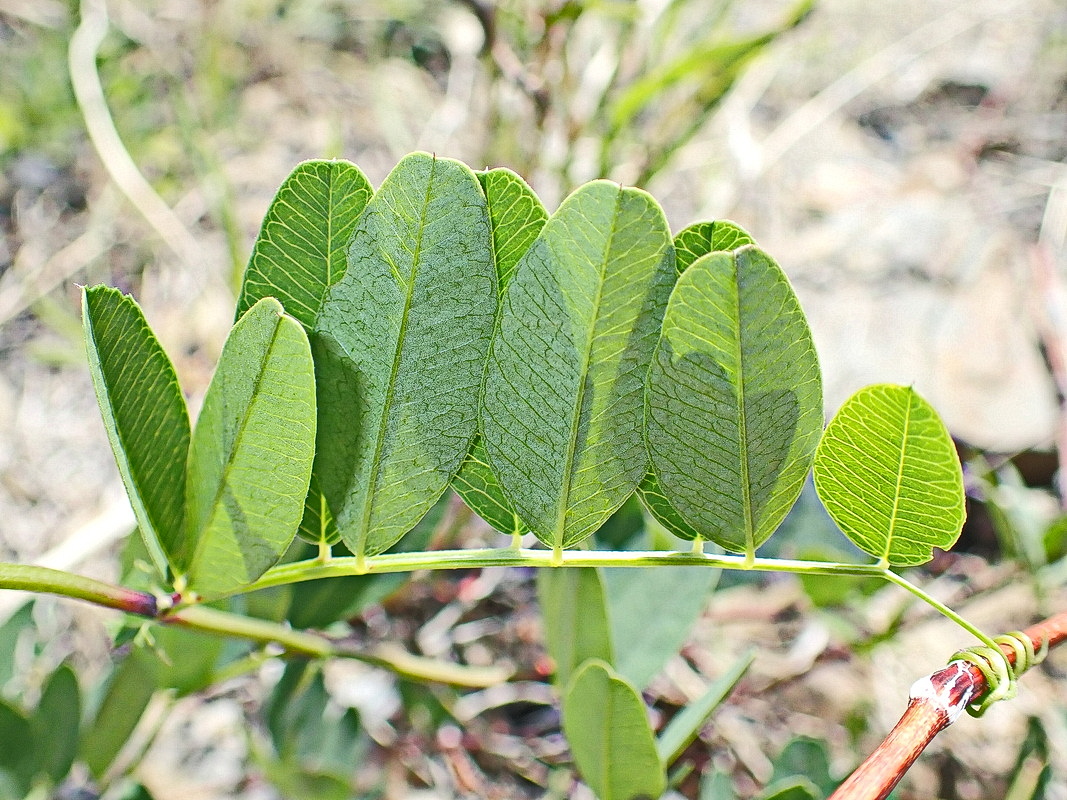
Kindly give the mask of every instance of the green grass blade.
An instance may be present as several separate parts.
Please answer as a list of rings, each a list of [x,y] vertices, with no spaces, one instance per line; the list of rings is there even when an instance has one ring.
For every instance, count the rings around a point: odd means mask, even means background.
[[[191,438],[187,409],[172,365],[133,299],[112,288],[98,286],[83,290],[83,316],[90,370],[109,441],[136,518],[150,556],[161,575],[166,575],[168,563],[182,549],[184,534],[185,468]]]
[[[749,651],[741,656],[727,671],[711,684],[700,698],[688,704],[673,718],[656,740],[657,751],[663,764],[667,766],[673,764],[687,747],[694,740],[709,717],[734,688],[748,669],[754,658],[753,652]]]
[[[496,311],[496,274],[486,199],[473,172],[461,163],[420,153],[404,158],[384,182],[361,217],[350,246],[348,271],[330,292],[315,327],[314,342],[320,409],[319,478],[346,545],[359,557],[383,552],[415,525],[447,487],[469,448],[476,429],[479,388]]]
[[[728,550],[750,554],[771,535],[798,497],[812,460],[822,425],[822,398],[820,370],[807,323],[786,277],[770,257],[752,246],[730,253],[714,253],[698,259],[682,274],[672,295],[649,376],[647,399],[647,436],[650,459],[663,494],[689,526]]]
[[[542,229],[548,216],[540,200],[530,187],[515,172],[500,168],[477,173],[487,200],[491,225],[494,257],[497,270],[499,292],[502,296],[518,263]],[[479,434],[455,476],[453,487],[471,509],[497,530],[510,535],[521,535],[527,528],[512,508],[490,464]]]
[[[754,244],[752,237],[736,223],[724,221],[705,221],[692,224],[678,233],[673,240],[676,256],[676,268],[680,276],[697,259],[712,252],[732,251],[749,244]],[[687,541],[702,537],[673,507],[661,488],[654,471],[650,468],[638,487],[638,496],[643,504],[657,521],[673,534]]]
[[[579,772],[599,800],[635,800],[639,798],[659,798],[666,789],[666,774],[658,754],[644,704],[639,693],[602,661],[590,660],[580,667],[567,688],[563,702],[563,729]]]
[[[831,517],[846,535],[859,547],[889,566],[912,566],[930,561],[935,547],[948,550],[958,538],[966,512],[961,468],[952,440],[933,408],[911,387],[877,384],[860,390],[844,403],[826,429],[815,459],[814,475],[817,492]]]
[[[545,544],[554,548],[569,547],[591,534],[629,497],[644,474],[646,461],[641,438],[643,381],[674,274],[672,247],[662,211],[648,194],[599,180],[580,188],[564,202],[520,261],[507,291],[489,357],[482,409],[482,432],[489,460],[515,510]]]
[[[263,297],[273,296],[281,302],[286,312],[300,322],[308,331],[312,330],[328,289],[342,277],[347,267],[347,247],[358,219],[373,194],[371,184],[355,165],[344,161],[313,160],[298,165],[282,184],[268,210],[246,270],[237,306],[237,319]]]
[[[190,586],[205,596],[227,593],[258,578],[279,560],[292,541],[302,515],[310,478],[315,439],[315,396],[314,373],[307,336],[297,321],[285,315],[277,299],[263,298],[244,315],[230,333],[206,396],[189,451],[187,517],[189,546],[182,556]]]

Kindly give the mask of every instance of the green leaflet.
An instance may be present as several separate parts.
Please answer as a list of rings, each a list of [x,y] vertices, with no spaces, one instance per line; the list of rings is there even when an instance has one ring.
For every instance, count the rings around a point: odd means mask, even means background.
[[[40,701],[30,721],[33,732],[33,749],[37,764],[37,773],[48,775],[54,784],[59,784],[69,771],[77,754],[82,705],[77,678],[72,668],[62,663],[49,678],[42,690]]]
[[[665,317],[663,330],[649,374],[647,398],[647,439],[651,463],[664,496],[691,527],[728,550],[750,554],[771,535],[797,498],[811,464],[822,423],[822,398],[820,370],[807,323],[785,276],[770,257],[752,246],[730,253],[712,253],[697,260],[679,279]]]
[[[343,161],[313,160],[298,165],[282,184],[268,210],[245,273],[237,308],[238,319],[259,300],[268,296],[276,297],[290,315],[299,321],[308,331],[312,330],[328,289],[342,277],[347,267],[347,247],[357,221],[371,197],[373,187],[356,165]]]
[[[97,779],[102,777],[125,745],[144,712],[157,688],[158,659],[141,648],[135,648],[122,662],[112,675],[92,721],[83,732],[77,757],[87,765],[90,775]]]
[[[676,268],[679,275],[701,256],[718,251],[732,251],[748,244],[754,244],[752,237],[737,224],[727,220],[697,222],[682,230],[673,239],[676,257]],[[656,520],[676,536],[688,540],[700,539],[700,534],[673,508],[661,489],[655,473],[650,467],[638,488],[638,497]]]
[[[238,318],[257,301],[270,295],[279,299],[287,312],[299,321],[309,333],[313,328],[328,289],[342,277],[347,267],[347,247],[358,219],[371,197],[372,187],[358,167],[348,162],[317,160],[299,164],[283,183],[268,210],[245,273],[237,308]],[[298,533],[304,539],[313,543],[333,544],[339,540],[340,535],[314,474]]]
[[[495,529],[503,533],[514,536],[521,536],[527,529],[521,519],[512,509],[504,494],[488,460],[483,441],[480,435],[475,437],[470,450],[453,480],[452,486],[469,508]]]
[[[221,595],[253,581],[277,562],[291,543],[301,518],[310,477],[315,437],[315,385],[310,350],[305,332],[296,320],[285,315],[277,299],[265,298],[254,305],[232,329],[205,398],[190,447],[187,486],[187,547],[178,559],[190,586],[205,596]]]
[[[313,334],[319,402],[318,476],[345,543],[359,557],[383,552],[413,527],[443,492],[469,449],[476,427],[479,387],[496,309],[496,275],[486,199],[473,172],[460,162],[419,153],[404,158],[380,187],[360,219],[350,245],[348,272],[328,293]]]
[[[836,524],[858,547],[890,566],[920,565],[931,559],[933,547],[948,550],[958,538],[965,516],[965,501],[961,469],[952,440],[933,408],[913,388],[884,384],[863,388],[845,402],[827,427],[815,458],[814,477],[818,495]]]
[[[547,213],[536,194],[519,176],[507,169],[495,169],[477,173],[487,200],[492,232],[494,257],[497,269],[499,292],[502,296],[519,260],[542,229],[547,218]],[[471,509],[496,529],[511,535],[521,535],[527,529],[509,503],[488,461],[480,435],[475,439],[453,482],[453,487]]]
[[[640,798],[659,798],[666,789],[666,775],[658,754],[644,704],[639,693],[602,661],[592,659],[581,666],[567,687],[563,702],[563,729],[579,772],[599,800],[636,800]]]
[[[580,665],[590,659],[599,659],[610,664],[614,661],[605,591],[600,571],[594,568],[553,569],[538,569],[537,578],[538,601],[541,607],[546,650],[555,662],[556,669],[554,678],[557,685],[565,687]]]
[[[492,229],[494,256],[501,296],[505,290],[518,263],[543,228],[548,215],[539,198],[520,176],[508,169],[499,168],[476,173],[487,200]]]
[[[83,291],[83,316],[90,370],[111,447],[148,551],[160,574],[166,576],[168,564],[183,547],[184,529],[185,469],[190,439],[190,425],[185,403],[172,365],[133,299],[112,288],[97,286]]]
[[[596,530],[627,499],[646,470],[642,442],[642,386],[667,297],[675,275],[668,231],[661,209],[647,193],[598,180],[580,188],[562,204],[521,259],[505,295],[488,362],[482,408],[482,432],[490,463],[515,510],[542,542],[555,549],[572,546]]]
[[[738,225],[728,220],[715,220],[695,223],[685,228],[675,236],[673,241],[676,253],[676,267],[679,274],[683,273],[692,263],[702,256],[712,252],[723,251],[733,251],[756,242],[750,234]]]

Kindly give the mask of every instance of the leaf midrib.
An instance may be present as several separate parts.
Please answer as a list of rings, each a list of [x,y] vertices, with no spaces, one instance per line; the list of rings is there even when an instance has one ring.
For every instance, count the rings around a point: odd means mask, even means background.
[[[163,573],[171,565],[171,559],[164,548],[162,533],[152,512],[145,501],[141,477],[135,473],[129,454],[128,437],[118,423],[118,417],[112,390],[105,372],[104,362],[100,355],[100,341],[98,337],[97,326],[90,311],[87,317],[95,357],[99,368],[110,424],[121,446],[122,471],[128,476],[136,492],[136,497],[131,499],[131,505],[135,507],[135,518],[139,509],[149,529],[143,537],[153,562]],[[179,504],[179,511],[182,515],[179,537],[186,525],[184,496]],[[146,320],[133,320],[142,329],[151,332]],[[112,308],[108,312],[112,321],[117,317],[117,308]],[[168,378],[168,383],[177,384],[176,376],[172,375]],[[115,291],[122,303],[121,294]],[[186,407],[182,398],[182,408]],[[189,412],[186,408],[186,420]]]
[[[574,455],[577,448],[577,442],[581,413],[583,407],[588,368],[591,353],[592,343],[595,337],[607,266],[613,243],[618,231],[617,223],[624,190],[619,189],[616,193],[611,229],[608,234],[598,273],[599,278],[591,316],[592,323],[589,327],[584,346],[575,403],[572,407],[570,436],[564,460],[563,483],[555,529],[558,549],[564,547],[566,517],[573,478],[572,474]]]
[[[190,533],[196,537],[197,543],[185,574],[191,573],[197,565],[210,538],[202,535],[215,518],[224,488],[228,485],[228,477],[233,467],[236,454],[240,451],[240,447],[259,394],[260,386],[282,327],[283,317],[279,313],[276,317],[274,326],[268,346],[264,350],[252,387],[248,403],[243,414],[237,434],[230,449],[210,506],[210,511],[201,530]]]
[[[365,555],[373,506],[373,499],[377,491],[380,475],[381,452],[384,445],[387,417],[392,404],[402,353],[411,304],[426,225],[426,211],[430,203],[436,170],[437,162],[436,157],[431,160],[429,176],[418,226],[418,231],[404,298],[404,304],[390,373],[378,426],[375,448],[370,466],[371,478],[371,485],[363,505],[361,522],[358,537],[359,546],[356,555],[360,557]],[[396,273],[395,269],[390,262],[390,271]]]
[[[888,567],[890,553],[891,553],[896,523],[901,497],[901,489],[903,481],[904,467],[909,436],[910,419],[912,411],[912,395],[909,391],[905,412],[903,429],[904,433],[901,443],[892,511],[889,520],[889,527],[887,533],[886,543],[881,560]]]
[[[751,488],[749,480],[749,455],[747,437],[746,373],[744,359],[742,312],[740,263],[735,254],[730,256],[733,265],[736,313],[735,340],[735,355],[738,368],[738,403],[739,407],[738,434],[743,509],[745,520],[745,529],[746,555],[755,555],[755,535],[751,503]]]
[[[338,163],[331,163],[328,167],[327,189],[326,240],[326,281],[322,289],[319,300],[319,308],[316,314],[316,320],[320,313],[327,294],[334,283],[333,270],[333,260],[334,248],[333,244],[334,226],[333,227],[335,202],[334,195],[335,181],[338,176]]]

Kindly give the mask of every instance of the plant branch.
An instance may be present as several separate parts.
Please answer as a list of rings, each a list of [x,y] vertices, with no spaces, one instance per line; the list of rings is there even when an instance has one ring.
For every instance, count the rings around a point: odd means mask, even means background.
[[[981,696],[990,688],[984,675],[977,666],[961,661],[954,661],[947,666],[916,682],[911,688],[908,706],[898,723],[882,743],[831,796],[828,800],[880,800],[887,797],[913,763],[938,733],[953,723],[967,706]],[[1067,611],[1026,629],[1023,633],[1038,651],[1043,647],[1054,647],[1067,639]],[[1015,663],[1017,655],[1012,647],[1001,643],[1000,648],[1010,663]]]
[[[81,600],[144,617],[155,618],[159,615],[159,601],[151,594],[125,588],[94,579],[46,567],[5,563],[0,563],[0,589],[10,589],[58,595]]]
[[[89,602],[167,624],[259,643],[279,645],[290,655],[318,658],[351,658],[388,669],[402,676],[422,680],[479,688],[497,684],[507,679],[512,671],[506,667],[473,667],[418,657],[399,648],[382,645],[367,651],[336,642],[319,634],[294,630],[285,625],[235,614],[199,605],[179,606],[179,595],[163,596],[163,601],[151,594],[45,567],[0,563],[0,588],[53,594]]]

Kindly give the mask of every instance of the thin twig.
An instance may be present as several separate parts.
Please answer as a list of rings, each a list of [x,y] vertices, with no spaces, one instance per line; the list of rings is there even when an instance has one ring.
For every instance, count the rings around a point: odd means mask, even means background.
[[[831,796],[828,800],[881,800],[887,796],[936,735],[954,722],[968,705],[984,694],[989,687],[985,677],[978,667],[961,661],[956,661],[913,684],[907,709],[889,735]],[[1034,625],[1023,632],[1037,650],[1058,645],[1067,638],[1067,611]],[[1008,645],[1000,645],[1009,662],[1015,663],[1016,651]]]

